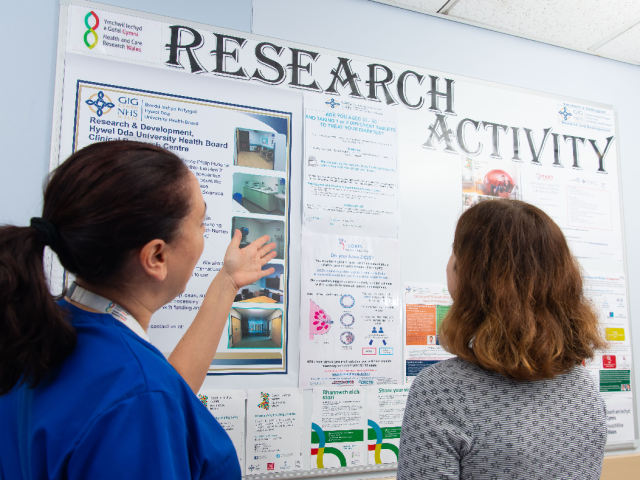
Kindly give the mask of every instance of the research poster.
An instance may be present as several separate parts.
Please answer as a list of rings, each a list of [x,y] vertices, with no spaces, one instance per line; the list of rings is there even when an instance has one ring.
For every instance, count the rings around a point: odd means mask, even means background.
[[[323,386],[355,386],[393,384],[400,384],[402,330],[399,292],[400,282],[398,241],[384,238],[326,235],[303,233],[302,246],[301,328],[300,332],[300,388]]]
[[[212,414],[227,433],[232,441],[238,456],[239,462],[244,474],[245,425],[245,401],[246,395],[244,391],[205,390],[198,393],[198,397],[201,402]]]
[[[235,230],[242,232],[241,248],[265,234],[276,244],[276,256],[264,269],[274,267],[274,273],[238,291],[210,373],[249,372],[286,372],[288,294],[287,289],[291,134],[294,114],[301,111],[301,95],[291,94],[277,98],[264,92],[264,87],[258,87],[251,93],[226,80],[185,77],[192,88],[176,78],[180,73],[149,71],[149,67],[123,64],[104,59],[81,57],[67,54],[61,142],[61,155],[65,156],[91,143],[116,140],[137,140],[161,146],[179,155],[198,179],[207,207],[205,242],[204,251],[184,292],[153,315],[148,333],[153,344],[168,356],[191,323],[201,304],[210,283],[222,266],[226,249]]]
[[[305,114],[304,127],[304,166],[305,172],[303,197],[304,205],[304,227],[307,232],[348,235],[397,237],[398,225],[398,184],[396,128],[395,111],[379,103],[374,104],[352,99],[336,101],[333,97],[329,100],[313,95],[306,95],[304,101]]]
[[[303,401],[302,392],[297,389],[263,389],[247,391],[247,414],[246,461],[245,475],[251,475],[278,472],[280,473],[302,469],[302,443]]]
[[[391,387],[381,386],[379,387],[369,387],[367,399],[368,421],[368,465],[388,463],[398,463],[401,428],[410,387]]]
[[[634,440],[635,431],[633,427],[632,358],[626,289],[626,278],[624,274],[604,271],[587,271],[584,280],[584,292],[598,312],[600,321],[608,344],[606,351],[597,352],[594,358],[585,364],[607,405],[608,443],[621,443]]]
[[[366,445],[364,435],[367,428],[366,391],[364,387],[344,388],[313,388],[313,403],[311,445],[311,470],[316,469],[363,466],[367,464]]]
[[[404,383],[409,384],[420,372],[424,368],[440,361],[455,357],[440,346],[439,335],[440,326],[452,305],[452,299],[445,284],[404,283]]]

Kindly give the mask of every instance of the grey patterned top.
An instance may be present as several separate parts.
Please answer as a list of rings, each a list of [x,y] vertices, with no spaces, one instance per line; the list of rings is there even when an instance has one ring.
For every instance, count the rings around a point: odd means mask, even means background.
[[[547,480],[596,480],[600,478],[607,434],[604,402],[590,376],[583,367],[576,367],[570,372],[550,380],[517,382],[457,358],[453,358],[423,369],[411,386],[402,426],[397,480],[425,479],[522,480],[536,479]]]

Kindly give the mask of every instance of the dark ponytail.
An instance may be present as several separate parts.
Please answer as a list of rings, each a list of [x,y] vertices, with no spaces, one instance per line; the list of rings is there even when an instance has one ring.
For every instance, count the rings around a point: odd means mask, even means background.
[[[32,227],[0,226],[0,395],[7,394],[14,386],[25,382],[34,387],[47,377],[72,351],[76,343],[76,334],[63,309],[56,304],[48,288],[43,269],[43,255],[45,244],[50,244],[65,269],[94,285],[107,285],[121,272],[132,252],[154,239],[161,239],[170,244],[178,235],[182,220],[189,214],[188,168],[175,154],[150,144],[126,141],[116,141],[92,144],[75,153],[55,170],[45,190],[42,220],[36,220]],[[54,230],[43,229],[42,223]],[[50,242],[53,234],[56,241]]]

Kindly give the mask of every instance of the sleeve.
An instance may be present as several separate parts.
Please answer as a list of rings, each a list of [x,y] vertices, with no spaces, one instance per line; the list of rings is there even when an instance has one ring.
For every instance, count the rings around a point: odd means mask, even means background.
[[[471,444],[471,439],[465,431],[463,421],[458,414],[460,409],[454,396],[455,389],[447,386],[442,378],[436,378],[425,371],[433,367],[424,370],[414,381],[411,387],[402,424],[397,475],[397,480],[420,480],[425,478],[443,480],[460,480],[460,465],[465,453],[469,451]]]
[[[208,474],[202,470],[203,459],[198,459],[190,438],[187,423],[181,407],[177,400],[163,392],[147,392],[119,403],[102,414],[90,427],[79,442],[68,464],[68,479],[73,480],[87,479],[96,480],[122,480],[146,478],[157,480],[210,478],[211,469],[219,470],[229,459],[221,458],[218,465],[209,465]]]

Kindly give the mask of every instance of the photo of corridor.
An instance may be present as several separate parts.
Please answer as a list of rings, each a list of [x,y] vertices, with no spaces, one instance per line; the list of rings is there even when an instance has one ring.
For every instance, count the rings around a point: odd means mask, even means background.
[[[282,344],[282,320],[283,314],[281,309],[248,309],[233,308],[230,313],[229,348],[256,349],[277,348],[281,348]]]
[[[231,237],[232,239],[236,229],[240,230],[242,237],[240,247],[241,249],[264,235],[269,235],[270,241],[275,243],[276,259],[283,260],[285,255],[284,230],[284,222],[279,220],[272,220],[242,217],[232,217],[232,224]]]

